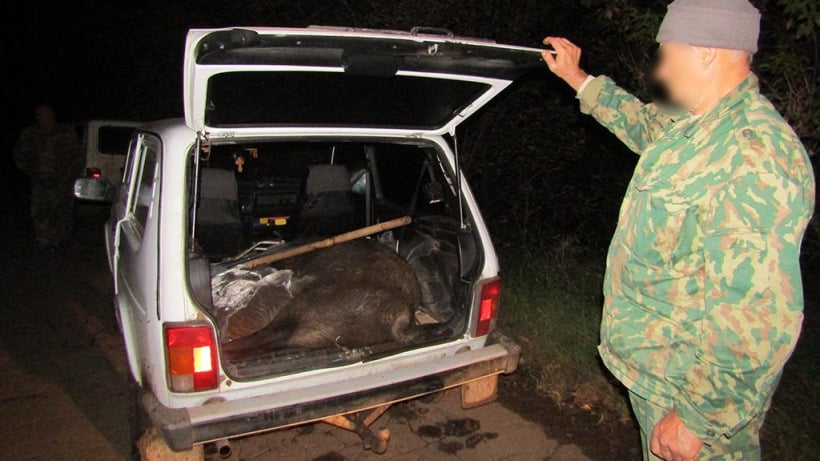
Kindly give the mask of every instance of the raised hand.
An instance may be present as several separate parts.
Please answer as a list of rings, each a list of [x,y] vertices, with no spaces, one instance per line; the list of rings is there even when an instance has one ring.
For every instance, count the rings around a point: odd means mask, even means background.
[[[564,37],[546,37],[543,42],[547,45],[551,45],[555,51],[555,55],[549,51],[544,51],[542,54],[544,60],[549,68],[554,74],[568,83],[577,92],[589,75],[579,67],[582,51],[583,50]]]

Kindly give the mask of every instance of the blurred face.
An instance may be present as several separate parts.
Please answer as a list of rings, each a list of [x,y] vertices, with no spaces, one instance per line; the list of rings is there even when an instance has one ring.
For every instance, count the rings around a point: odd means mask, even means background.
[[[56,113],[53,107],[46,105],[42,105],[35,108],[35,118],[37,123],[39,127],[46,129],[50,129],[54,127],[56,123]]]
[[[715,82],[711,70],[711,61],[704,53],[704,49],[695,47],[679,42],[666,42],[660,45],[659,53],[660,57],[655,74],[656,78],[666,90],[669,97],[673,102],[690,111],[695,109],[702,103],[707,88]]]

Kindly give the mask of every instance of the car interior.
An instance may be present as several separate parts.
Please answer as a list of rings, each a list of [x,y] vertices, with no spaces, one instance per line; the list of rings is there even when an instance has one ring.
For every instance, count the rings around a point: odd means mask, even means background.
[[[417,344],[376,344],[354,351],[341,347],[313,349],[285,347],[261,347],[224,357],[227,371],[239,379],[344,363],[365,357],[394,352],[460,336],[465,331],[469,308],[468,296],[480,261],[480,251],[469,225],[460,226],[458,200],[453,179],[440,160],[438,147],[425,143],[300,141],[296,142],[250,142],[212,145],[200,155],[196,181],[191,181],[191,212],[196,224],[192,237],[189,278],[194,297],[206,313],[223,322],[211,284],[220,273],[238,267],[254,255],[272,253],[405,216],[412,218],[411,224],[361,239],[387,246],[414,272],[421,296],[414,322],[446,326],[446,333],[420,339]]]

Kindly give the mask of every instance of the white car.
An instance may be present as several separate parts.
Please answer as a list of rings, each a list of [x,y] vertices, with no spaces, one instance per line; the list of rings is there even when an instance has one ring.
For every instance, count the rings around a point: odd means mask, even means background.
[[[124,177],[106,229],[106,243],[115,286],[117,315],[125,341],[131,373],[143,391],[142,403],[172,450],[321,419],[355,429],[373,451],[384,451],[387,435],[344,418],[355,413],[371,411],[370,424],[389,404],[460,386],[465,408],[495,399],[497,375],[516,370],[520,348],[494,330],[500,292],[499,267],[491,239],[471,191],[459,172],[456,127],[525,73],[542,65],[539,50],[458,37],[433,28],[403,32],[314,27],[191,30],[186,41],[184,79],[184,120],[165,120],[141,127],[131,143]],[[327,264],[309,269],[296,258],[269,264],[266,258],[349,231],[368,235],[353,242],[313,251],[314,262],[324,255]],[[290,320],[284,323],[262,302],[265,320],[243,333],[233,320],[256,290],[290,290],[269,298]],[[403,280],[405,291],[385,288],[393,278]],[[412,301],[410,321],[397,302]],[[79,180],[76,195],[94,198]],[[225,290],[226,284],[240,280],[236,291]],[[309,342],[294,331],[309,331]],[[375,266],[377,256],[388,266]],[[405,272],[417,277],[408,283]],[[410,337],[408,331],[427,333]]]
[[[130,141],[134,133],[141,123],[133,121],[113,120],[88,120],[74,125],[85,151],[86,164],[85,177],[95,180],[86,182],[86,184],[93,184],[95,188],[107,190],[107,201],[112,200],[116,184],[120,182],[124,172],[124,164]]]

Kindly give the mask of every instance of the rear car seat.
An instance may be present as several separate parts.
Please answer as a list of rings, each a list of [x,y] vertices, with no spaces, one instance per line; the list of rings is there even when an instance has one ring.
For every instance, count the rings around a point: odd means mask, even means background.
[[[233,171],[214,168],[201,169],[200,190],[196,220],[196,235],[198,243],[209,258],[221,258],[237,254],[244,247],[243,228],[240,216],[237,181]]]

